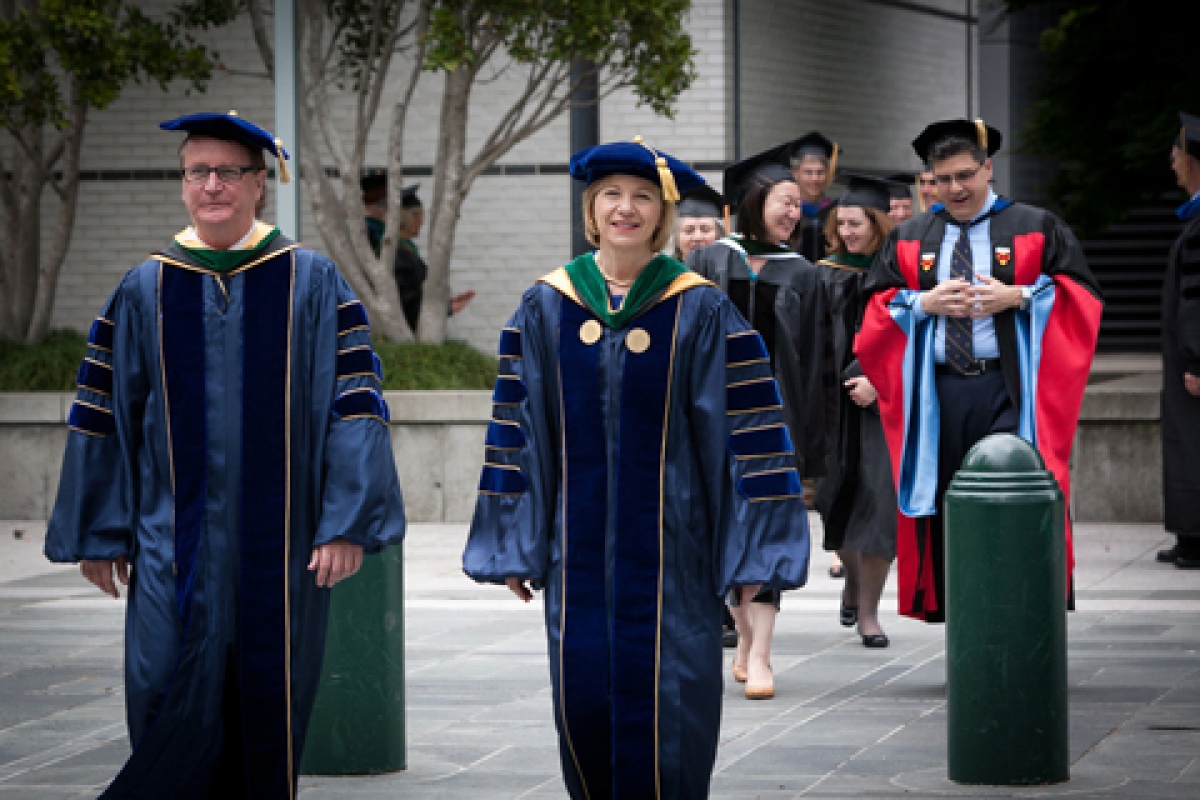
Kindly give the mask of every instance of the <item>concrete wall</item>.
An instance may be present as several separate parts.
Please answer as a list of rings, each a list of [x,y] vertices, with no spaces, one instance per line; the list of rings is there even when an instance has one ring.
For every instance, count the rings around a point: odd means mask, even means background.
[[[838,143],[844,152],[840,163],[852,168],[899,169],[920,167],[909,143],[930,120],[965,116],[968,111],[968,76],[975,75],[974,54],[967,47],[968,26],[962,18],[966,4],[949,0],[892,6],[860,0],[832,3],[819,0],[739,0],[740,41],[741,153],[746,156],[816,128]]]
[[[1083,522],[1158,522],[1162,521],[1161,456],[1158,395],[1162,378],[1154,372],[1125,377],[1109,376],[1089,387],[1085,395],[1074,452],[1072,472],[1074,519]],[[473,512],[487,423],[491,415],[491,392],[385,392],[393,417],[391,431],[396,464],[410,520],[417,522],[465,522]],[[43,519],[49,515],[58,482],[60,463],[66,438],[65,419],[74,395],[69,393],[0,393],[0,519]]]
[[[472,516],[483,457],[483,442],[492,407],[490,391],[463,391],[459,392],[384,392],[392,413],[391,435],[394,456],[410,522],[466,522]],[[47,519],[53,507],[67,435],[65,423],[74,393],[6,393],[0,392],[0,519]]]

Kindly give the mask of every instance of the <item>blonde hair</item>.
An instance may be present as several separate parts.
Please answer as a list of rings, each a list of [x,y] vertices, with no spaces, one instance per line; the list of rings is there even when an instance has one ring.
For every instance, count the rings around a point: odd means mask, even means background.
[[[662,196],[661,187],[655,187],[659,189],[658,195],[662,208],[660,219],[649,244],[654,252],[660,252],[666,249],[675,230],[678,214],[676,205],[665,201]],[[597,247],[599,246],[599,228],[595,220],[594,202],[599,193],[608,183],[608,179],[604,178],[594,182],[585,189],[582,196],[585,235],[589,243]]]
[[[857,207],[862,209],[871,225],[873,234],[866,251],[873,254],[880,249],[887,236],[897,225],[897,221],[881,210],[876,208],[861,206],[836,206],[828,216],[825,227],[825,238],[830,243],[829,254],[849,254],[845,244],[838,232],[837,208],[842,207]]]

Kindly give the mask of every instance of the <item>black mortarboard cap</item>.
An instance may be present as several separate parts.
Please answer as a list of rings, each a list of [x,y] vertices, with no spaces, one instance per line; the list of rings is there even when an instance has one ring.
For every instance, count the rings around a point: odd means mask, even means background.
[[[363,193],[364,202],[371,203],[386,201],[388,181],[387,170],[373,169],[366,172],[360,179],[360,187]],[[403,188],[401,205],[406,208],[422,206],[421,202],[417,195],[420,184],[418,183]]]
[[[842,173],[840,178],[847,188],[838,200],[838,206],[854,206],[868,208],[875,208],[885,213],[890,210],[891,188],[892,182],[885,179],[854,173]]]
[[[717,219],[721,219],[723,215],[724,199],[721,194],[707,184],[685,192],[682,199],[677,208],[679,217],[709,217]]]
[[[963,138],[977,143],[985,148],[989,157],[1001,148],[1003,137],[999,130],[986,124],[980,119],[971,120],[965,119],[953,119],[930,123],[912,142],[912,147],[924,164],[929,164],[929,152],[937,143],[951,136]]]
[[[905,198],[911,198],[911,190],[915,187],[916,175],[910,172],[901,172],[885,176],[889,184],[888,187],[892,197],[900,199]]]
[[[831,160],[836,148],[836,144],[819,132],[814,130],[797,139],[790,143],[789,154],[790,158],[799,158],[806,155],[816,155]]]
[[[770,186],[783,181],[796,182],[790,168],[790,160],[793,142],[786,142],[727,166],[723,172],[723,185],[725,198],[731,207],[738,207],[747,192],[754,184]]]
[[[1181,127],[1177,144],[1187,153],[1200,159],[1200,118],[1190,114],[1180,111],[1178,115]]]

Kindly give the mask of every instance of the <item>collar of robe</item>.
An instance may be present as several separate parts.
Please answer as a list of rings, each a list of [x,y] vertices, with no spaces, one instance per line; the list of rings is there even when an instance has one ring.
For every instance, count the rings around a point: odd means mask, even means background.
[[[596,264],[594,254],[588,253],[578,257],[566,265],[565,269],[580,298],[589,309],[610,328],[618,330],[645,308],[680,275],[688,270],[683,264],[665,255],[657,255],[646,265],[621,302],[620,308],[613,311],[603,275]]]
[[[875,253],[865,254],[857,254],[856,253],[832,253],[824,259],[822,263],[828,263],[838,267],[848,267],[861,270],[864,270],[870,267],[875,257]]]
[[[749,238],[741,234],[732,234],[729,238],[733,240],[743,249],[747,256],[786,255],[796,255],[795,251],[786,246],[768,243]]]
[[[230,272],[262,254],[280,233],[280,228],[256,221],[256,228],[252,233],[243,249],[215,250],[203,243],[189,230],[182,232],[175,237],[175,243],[190,257],[199,264],[214,271],[222,273]]]
[[[1186,222],[1195,216],[1200,210],[1200,192],[1198,192],[1176,210],[1176,216],[1182,221]]]
[[[966,223],[966,228],[971,228],[987,219],[988,219],[1012,205],[1012,201],[1002,197],[997,197],[989,210],[982,213],[973,219]],[[965,225],[960,221],[956,219],[946,210],[943,205],[939,208],[931,208],[935,216],[939,217],[946,222],[961,228]]]

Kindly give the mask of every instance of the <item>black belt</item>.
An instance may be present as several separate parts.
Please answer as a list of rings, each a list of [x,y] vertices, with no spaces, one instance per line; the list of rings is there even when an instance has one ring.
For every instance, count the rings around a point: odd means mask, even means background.
[[[998,358],[973,360],[966,370],[961,370],[948,363],[939,363],[935,365],[935,375],[976,376],[989,372],[1000,371],[1002,361]]]

